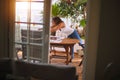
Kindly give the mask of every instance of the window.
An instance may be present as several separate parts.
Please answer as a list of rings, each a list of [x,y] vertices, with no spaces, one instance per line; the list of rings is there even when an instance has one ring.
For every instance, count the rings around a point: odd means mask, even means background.
[[[50,6],[51,2],[51,0],[16,0],[16,9],[15,26],[15,47],[14,51],[15,51],[14,55],[15,59],[20,59],[25,61],[34,62],[32,61],[39,62],[43,62],[47,63],[48,61],[49,45],[49,29],[50,11],[50,7],[45,7],[47,6],[45,5]]]

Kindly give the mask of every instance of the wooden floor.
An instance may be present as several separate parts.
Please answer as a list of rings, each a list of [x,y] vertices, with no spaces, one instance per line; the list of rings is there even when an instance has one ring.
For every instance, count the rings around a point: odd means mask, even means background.
[[[75,52],[74,58],[71,63],[67,64],[70,65],[75,66],[77,71],[77,73],[79,76],[79,80],[82,80],[82,66],[83,65],[79,66],[80,61],[82,60],[80,56],[76,53]],[[67,60],[63,59],[53,58],[51,60],[51,64],[57,64],[66,65],[65,62]],[[66,54],[63,52],[58,52],[55,54],[59,55],[63,55],[62,56]]]

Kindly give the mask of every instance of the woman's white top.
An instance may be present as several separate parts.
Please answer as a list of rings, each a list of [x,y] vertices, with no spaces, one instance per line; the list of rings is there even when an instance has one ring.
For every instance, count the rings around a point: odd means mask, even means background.
[[[67,35],[65,36],[67,36],[71,35],[74,31],[74,29],[70,27],[63,27],[65,28],[61,28],[60,31],[65,34]]]

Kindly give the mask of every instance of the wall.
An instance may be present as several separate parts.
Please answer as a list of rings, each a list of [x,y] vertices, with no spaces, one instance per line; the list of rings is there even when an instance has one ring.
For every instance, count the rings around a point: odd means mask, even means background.
[[[12,38],[13,40],[12,36],[9,35],[12,35],[11,31],[12,33],[12,28],[10,27],[13,27],[13,20],[11,20],[15,18],[11,15],[15,15],[13,14],[14,12],[13,13],[14,5],[14,0],[0,0],[0,46],[1,44],[0,51],[0,58],[3,57],[9,57],[10,56],[9,51],[9,46],[8,46],[10,42],[8,41],[13,41]]]
[[[97,64],[96,69],[96,79],[94,80],[107,80],[103,78],[108,77],[104,75],[106,75],[106,67],[108,66],[108,64],[112,66],[117,64],[118,65],[120,65],[119,60],[120,56],[119,52],[120,54],[120,40],[119,36],[120,32],[119,29],[120,31],[120,21],[119,23],[120,19],[119,21],[120,17],[120,11],[119,7],[120,3],[119,4],[118,0],[113,0],[115,1],[109,0],[110,1],[105,0],[101,0],[101,5],[100,20],[99,32],[98,43],[97,59],[96,66]],[[108,74],[114,75],[116,73],[107,73]]]
[[[118,2],[119,0],[99,0],[88,0],[88,21],[87,28],[86,49],[85,54],[84,67],[83,76],[83,80],[110,80],[108,77],[114,77],[113,79],[112,80],[116,80],[118,79],[114,79],[115,77],[114,76],[117,74],[119,74],[120,77],[120,70],[119,68],[120,64],[119,60],[120,56],[120,52],[119,48],[120,44],[120,40],[119,36],[120,32],[120,21],[119,23],[120,15],[120,11],[119,7],[120,3]],[[106,75],[107,73],[107,76]]]
[[[99,30],[100,24],[99,26],[100,20],[100,2],[101,4],[100,0],[88,0],[87,9],[87,13],[88,13],[87,17],[87,21],[86,34],[85,49],[84,55],[83,68],[83,80],[95,80],[95,76],[96,60],[97,53],[98,47],[97,49],[98,45],[98,36]]]
[[[0,0],[0,43],[1,47],[0,52],[0,57],[4,57],[8,56],[8,37],[7,39],[8,33],[8,9],[6,5],[4,4],[7,3],[3,0]]]

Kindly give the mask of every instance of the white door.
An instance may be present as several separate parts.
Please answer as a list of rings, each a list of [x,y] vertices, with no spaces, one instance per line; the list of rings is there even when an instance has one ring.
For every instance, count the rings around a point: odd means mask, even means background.
[[[20,60],[31,62],[37,62],[47,63],[48,61],[49,45],[49,32],[50,20],[51,0],[16,0],[16,9],[15,26],[15,39],[14,58]]]

